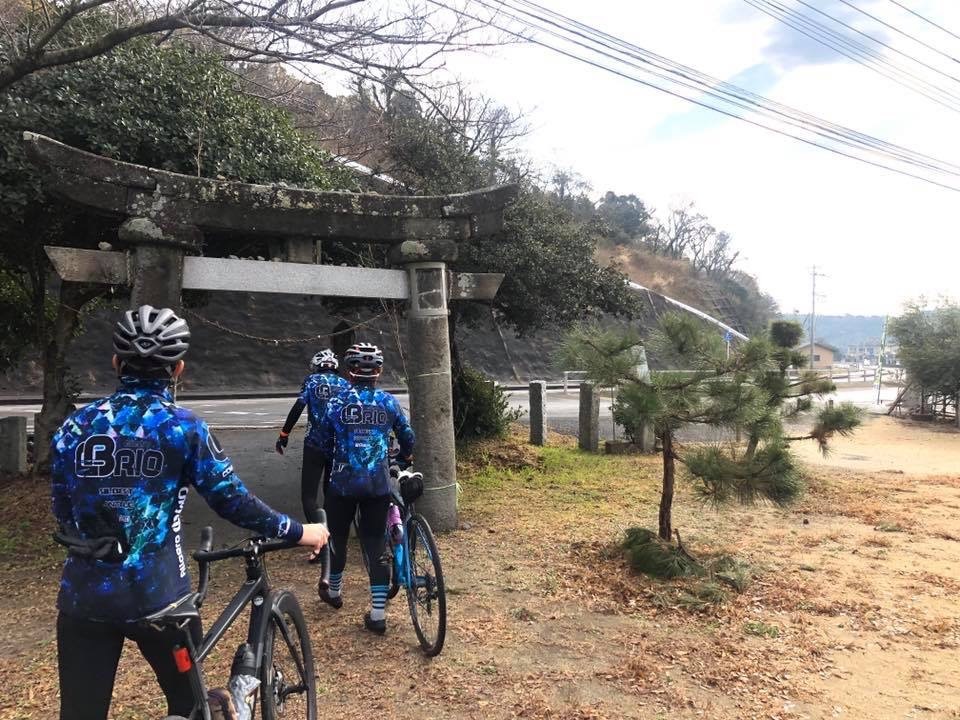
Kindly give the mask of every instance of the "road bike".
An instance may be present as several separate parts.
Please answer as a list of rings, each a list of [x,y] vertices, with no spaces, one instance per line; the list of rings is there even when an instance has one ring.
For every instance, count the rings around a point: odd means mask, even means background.
[[[255,704],[258,697],[262,720],[298,719],[317,720],[317,710],[314,662],[307,626],[300,606],[293,592],[271,588],[264,557],[271,552],[296,547],[291,541],[250,538],[237,547],[212,551],[213,529],[206,526],[201,533],[201,548],[192,554],[199,566],[198,589],[167,608],[140,621],[149,625],[162,628],[176,627],[183,640],[174,650],[174,658],[180,671],[189,674],[196,705],[188,718],[169,717],[164,720],[211,720],[214,716],[208,702],[208,693],[202,668],[203,661],[249,605],[250,609],[246,643],[238,648],[232,674],[240,673],[259,679],[259,685],[250,697]],[[200,609],[206,597],[211,563],[239,557],[245,558],[246,580],[206,634],[200,637]]]
[[[415,511],[414,503],[423,493],[423,473],[401,470],[394,464],[391,468],[391,505],[396,507],[400,516],[399,532],[394,533],[389,520],[385,529],[385,553],[379,560],[388,566],[390,574],[389,599],[393,599],[401,589],[405,589],[410,614],[420,646],[426,656],[433,657],[442,651],[447,627],[445,586],[440,557],[433,533],[426,519]],[[329,553],[322,558],[319,585],[320,590],[329,587]],[[361,554],[365,568],[369,571],[369,559],[361,547]],[[354,522],[357,538],[361,535],[356,517]]]
[[[422,650],[429,658],[438,655],[442,650],[446,633],[446,599],[444,579],[439,554],[434,536],[426,519],[415,511],[414,503],[423,493],[423,473],[402,470],[398,473],[397,486],[392,492],[392,503],[400,512],[402,533],[386,528],[387,547],[391,550],[391,580],[388,598],[394,598],[401,588],[405,588],[411,618]]]

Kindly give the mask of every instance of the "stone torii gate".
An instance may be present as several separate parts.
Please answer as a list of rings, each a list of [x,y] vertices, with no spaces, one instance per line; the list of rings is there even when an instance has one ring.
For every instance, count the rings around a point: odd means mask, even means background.
[[[420,507],[436,530],[450,530],[457,526],[455,450],[448,331],[448,300],[492,300],[504,275],[449,272],[447,264],[457,259],[458,243],[492,235],[502,229],[503,209],[517,194],[514,184],[447,196],[388,196],[369,193],[327,192],[198,178],[116,161],[82,151],[27,131],[23,136],[29,159],[44,171],[46,189],[53,194],[100,213],[123,218],[117,237],[123,252],[46,246],[46,253],[62,280],[132,286],[131,305],[180,306],[182,289],[278,293],[409,300],[405,347],[412,422],[418,437],[417,466],[425,475],[425,494]],[[231,232],[262,236],[279,245],[283,263],[200,256],[204,231]],[[318,265],[322,240],[387,244],[389,261],[402,270]]]

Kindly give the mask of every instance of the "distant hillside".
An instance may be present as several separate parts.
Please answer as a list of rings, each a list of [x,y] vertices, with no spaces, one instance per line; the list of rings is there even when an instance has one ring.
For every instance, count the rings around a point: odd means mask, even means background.
[[[618,245],[601,245],[597,251],[598,260],[603,264],[618,263],[631,280],[652,290],[698,309],[748,335],[763,331],[777,312],[776,303],[758,287],[755,279],[743,273],[734,271],[724,279],[718,280],[696,271],[688,259],[675,259],[654,254],[641,247]]]
[[[873,341],[878,342],[883,332],[884,316],[841,315],[829,316],[817,315],[815,328],[817,339],[824,341],[844,351],[851,345],[856,345]],[[809,316],[788,314],[783,316],[784,319],[800,322],[808,332]]]

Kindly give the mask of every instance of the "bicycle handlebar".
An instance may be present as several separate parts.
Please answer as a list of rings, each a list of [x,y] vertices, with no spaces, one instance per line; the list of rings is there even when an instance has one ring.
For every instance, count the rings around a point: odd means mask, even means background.
[[[213,545],[213,529],[209,525],[200,531],[200,550],[193,550],[193,557],[200,565],[200,583],[205,585],[205,575],[209,574],[210,569],[206,566],[210,563],[235,557],[251,557],[276,550],[288,550],[299,545],[299,541],[280,538],[269,540],[263,537],[250,537],[242,546],[217,550],[210,550]],[[327,513],[320,509],[320,522],[325,523],[327,519]]]
[[[193,552],[192,558],[203,565],[229,558],[253,556],[268,552],[296,547],[300,544],[296,541],[280,539],[267,540],[261,537],[249,538],[242,546],[213,551],[199,550]]]

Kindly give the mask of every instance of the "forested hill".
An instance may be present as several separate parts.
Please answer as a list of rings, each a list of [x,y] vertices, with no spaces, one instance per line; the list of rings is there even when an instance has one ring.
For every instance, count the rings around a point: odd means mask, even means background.
[[[884,316],[876,315],[871,316],[853,315],[818,315],[816,319],[816,337],[844,351],[849,346],[872,341],[879,341],[883,332]],[[796,320],[808,328],[809,317],[805,315],[790,315],[783,315],[784,319]]]

